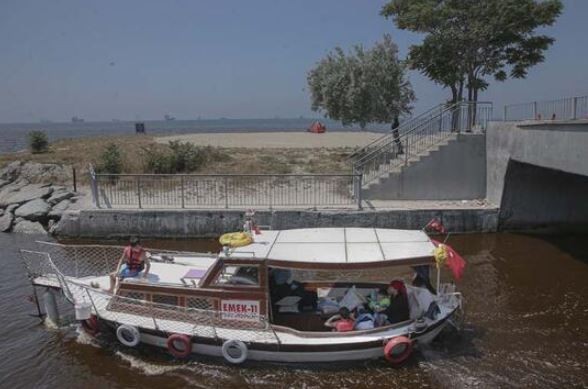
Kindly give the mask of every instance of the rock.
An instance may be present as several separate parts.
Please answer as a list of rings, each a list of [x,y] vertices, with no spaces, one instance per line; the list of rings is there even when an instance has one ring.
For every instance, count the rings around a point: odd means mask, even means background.
[[[69,207],[71,203],[69,200],[65,199],[54,206],[52,210],[48,214],[51,219],[57,219],[61,218],[62,215],[65,210]]]
[[[0,193],[0,207],[4,207],[11,204],[22,204],[35,199],[45,198],[52,193],[53,189],[46,184],[31,184],[18,187],[17,184],[11,184],[1,190]],[[7,189],[11,189],[8,192]]]
[[[62,190],[55,190],[54,186],[54,191],[51,196],[47,199],[47,203],[48,203],[52,206],[61,202],[64,200],[74,197],[74,193],[68,191],[64,189]]]
[[[0,209],[0,217],[3,216],[5,211],[2,209]]]
[[[70,184],[72,181],[72,170],[70,166],[63,166],[55,164],[46,164],[27,162],[20,167],[20,178],[26,179],[32,183],[49,183]]]
[[[40,223],[24,220],[15,224],[14,229],[13,227],[13,232],[17,233],[34,234],[46,234],[44,227]]]
[[[14,210],[20,206],[17,204],[12,204],[7,207],[5,211],[8,213],[9,211],[9,213],[13,213]]]
[[[20,161],[16,161],[7,165],[7,166],[0,170],[0,179],[7,180],[5,181],[11,182],[15,180],[19,177],[21,170],[21,163]]]
[[[0,232],[8,232],[12,226],[14,219],[14,215],[10,212],[5,212],[3,216],[1,217],[0,218]]]
[[[0,188],[1,188],[9,184],[10,182],[10,181],[2,179],[0,179]]]
[[[37,221],[45,219],[51,209],[51,207],[42,199],[36,199],[26,203],[15,210],[15,216],[20,217],[27,220],[33,221]]]

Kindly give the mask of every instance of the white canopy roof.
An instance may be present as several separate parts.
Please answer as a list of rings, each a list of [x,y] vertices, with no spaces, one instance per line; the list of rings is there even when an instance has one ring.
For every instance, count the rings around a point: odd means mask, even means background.
[[[414,230],[381,229],[367,228],[313,228],[309,229],[301,229],[274,231],[264,231],[259,235],[254,235],[254,243],[232,250],[229,257],[247,257],[267,259],[278,261],[286,261],[307,263],[342,264],[355,264],[407,260],[432,256],[434,247],[429,238],[423,231]]]

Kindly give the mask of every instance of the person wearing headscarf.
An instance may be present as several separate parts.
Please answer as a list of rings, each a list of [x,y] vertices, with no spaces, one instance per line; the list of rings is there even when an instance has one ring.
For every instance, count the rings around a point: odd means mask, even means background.
[[[406,321],[410,319],[408,300],[406,287],[403,281],[399,280],[393,280],[389,285],[387,290],[390,297],[390,303],[385,312],[387,319],[390,324]]]

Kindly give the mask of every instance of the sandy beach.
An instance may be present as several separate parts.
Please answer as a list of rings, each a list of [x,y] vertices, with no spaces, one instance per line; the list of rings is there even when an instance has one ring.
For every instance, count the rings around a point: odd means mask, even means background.
[[[382,133],[368,132],[329,132],[322,134],[316,134],[300,131],[302,132],[263,132],[241,133],[203,133],[157,137],[155,139],[157,143],[167,143],[175,140],[186,141],[202,146],[207,145],[219,147],[236,148],[272,148],[281,149],[290,148],[294,149],[303,148],[334,148],[361,147],[382,136]]]

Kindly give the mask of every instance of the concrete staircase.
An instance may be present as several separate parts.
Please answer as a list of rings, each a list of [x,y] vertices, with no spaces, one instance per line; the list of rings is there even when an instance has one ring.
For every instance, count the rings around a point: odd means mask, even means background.
[[[444,133],[428,140],[428,146],[408,155],[398,154],[399,159],[394,159],[386,163],[381,164],[376,172],[377,178],[363,186],[362,197],[366,199],[389,200],[459,200],[483,198],[485,194],[485,135],[480,132],[475,133]]]

